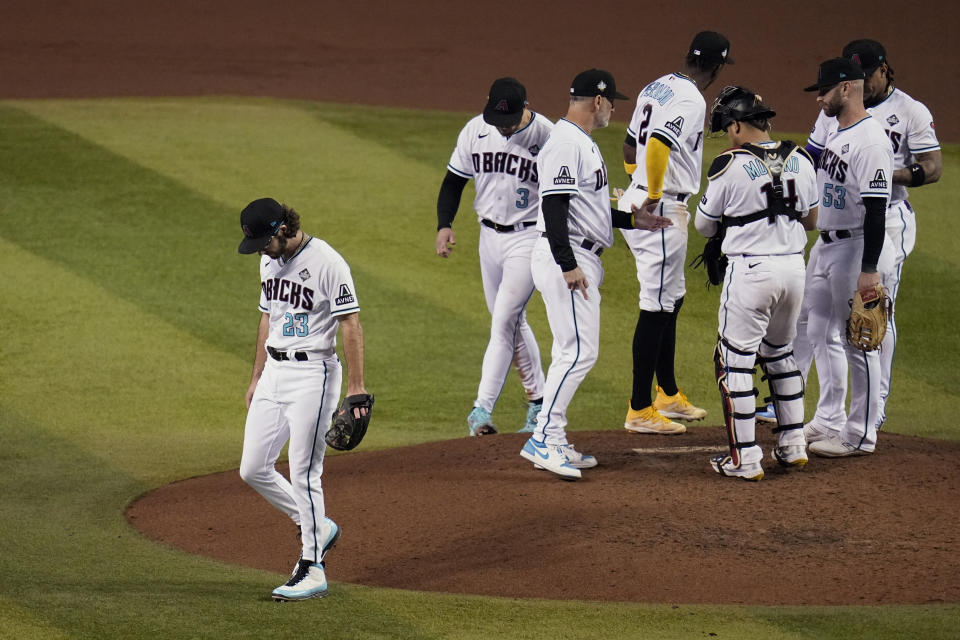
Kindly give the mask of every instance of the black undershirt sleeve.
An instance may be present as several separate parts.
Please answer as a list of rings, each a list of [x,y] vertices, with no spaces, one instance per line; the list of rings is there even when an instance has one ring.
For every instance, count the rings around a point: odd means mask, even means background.
[[[568,220],[570,194],[556,194],[543,197],[541,204],[544,219],[545,231],[554,260],[561,268],[565,272],[575,269],[578,265],[570,244],[567,220]]]
[[[863,226],[864,232],[864,244],[861,270],[865,273],[874,273],[877,269],[877,264],[882,250],[885,237],[885,219],[887,199],[882,197],[864,197],[863,201],[866,212]]]
[[[628,146],[636,148],[637,144],[636,139],[631,135],[628,132],[624,140],[624,144]]]
[[[616,228],[630,229],[634,229],[633,220],[633,216],[632,212],[630,213],[611,208],[612,226]]]
[[[673,149],[673,143],[665,136],[659,133],[653,132],[650,137],[658,139],[660,141],[669,148]]]
[[[468,179],[458,175],[448,170],[440,189],[437,203],[438,231],[443,228],[451,227],[459,206],[463,191],[468,181]]]

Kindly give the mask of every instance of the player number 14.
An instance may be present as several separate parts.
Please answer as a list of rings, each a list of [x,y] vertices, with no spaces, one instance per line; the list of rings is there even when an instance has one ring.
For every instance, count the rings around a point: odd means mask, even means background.
[[[284,336],[291,336],[306,337],[308,334],[308,317],[306,313],[298,313],[294,314],[289,312],[285,314],[285,322],[282,327],[282,332]]]

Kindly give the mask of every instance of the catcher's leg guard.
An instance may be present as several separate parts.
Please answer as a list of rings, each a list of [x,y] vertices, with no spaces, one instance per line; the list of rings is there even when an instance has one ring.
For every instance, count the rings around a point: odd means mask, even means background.
[[[790,344],[775,345],[762,339],[757,360],[764,373],[762,379],[768,382],[771,395],[765,401],[774,403],[777,425],[772,431],[779,434],[778,441],[780,446],[805,445],[803,433],[804,407],[804,385],[803,378],[797,366]]]
[[[720,338],[714,353],[715,369],[730,447],[730,456],[732,464],[738,467],[744,463],[752,464],[760,462],[762,458],[762,451],[755,441],[755,398],[758,394],[753,384],[755,354],[738,349],[729,344],[725,339]]]

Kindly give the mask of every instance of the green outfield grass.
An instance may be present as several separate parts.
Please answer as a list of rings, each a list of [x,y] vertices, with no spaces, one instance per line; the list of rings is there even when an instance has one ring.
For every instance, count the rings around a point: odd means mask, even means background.
[[[284,577],[195,557],[147,541],[125,523],[122,510],[138,495],[172,481],[239,466],[246,390],[258,317],[257,260],[237,254],[239,211],[250,199],[270,195],[299,209],[306,229],[339,249],[354,268],[367,344],[367,384],[377,396],[377,417],[364,449],[464,437],[488,332],[476,250],[477,232],[469,186],[456,224],[458,248],[448,261],[434,256],[436,194],[457,132],[470,114],[413,111],[256,99],[0,101],[0,309],[0,638],[490,638],[703,638],[954,638],[960,609],[956,604],[908,607],[733,607],[534,601],[427,594],[332,583],[331,598],[294,606],[277,606],[264,597]],[[892,432],[960,440],[957,416],[960,340],[947,322],[957,315],[957,254],[960,148],[945,148],[945,180],[911,195],[921,221],[917,247],[907,264],[898,312],[901,333],[888,426]],[[636,318],[637,286],[632,258],[621,240],[604,258],[602,346],[599,361],[578,392],[570,411],[571,429],[620,428],[630,385],[630,343]],[[679,322],[678,378],[690,397],[718,416],[712,359],[719,289],[705,290],[703,272],[689,272],[687,301]],[[495,414],[501,423],[521,425],[525,408],[519,383],[512,373]],[[624,123],[596,133],[617,186],[626,186],[618,161]],[[529,316],[548,362],[550,338],[540,297],[535,296]],[[721,151],[722,140],[708,140],[707,157]]]

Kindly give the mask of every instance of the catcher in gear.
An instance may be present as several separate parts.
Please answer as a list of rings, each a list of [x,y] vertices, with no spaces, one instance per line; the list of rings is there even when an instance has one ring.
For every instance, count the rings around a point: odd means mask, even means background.
[[[325,436],[326,443],[335,449],[343,451],[354,449],[359,445],[366,433],[370,421],[372,408],[374,401],[374,396],[369,394],[360,394],[346,397],[338,410],[333,424]]]
[[[761,364],[781,421],[774,430],[779,440],[772,457],[784,467],[801,467],[808,461],[803,433],[803,382],[793,356],[792,343],[796,335],[796,323],[803,297],[805,272],[803,250],[806,243],[805,229],[815,228],[818,200],[814,164],[806,152],[790,141],[774,141],[769,137],[770,121],[776,114],[756,94],[740,86],[728,86],[720,93],[711,112],[711,132],[725,132],[735,147],[719,155],[709,168],[707,189],[697,208],[695,227],[714,244],[722,237],[722,245],[711,254],[727,256],[729,263],[722,273],[723,281],[718,318],[718,342],[715,352],[715,368],[731,453],[711,458],[711,466],[722,475],[755,481],[763,478],[763,452],[755,437],[754,365]]]
[[[260,255],[260,312],[253,371],[246,395],[247,412],[240,477],[301,528],[302,552],[290,578],[271,595],[276,601],[323,597],[327,592],[324,557],[340,537],[340,526],[326,516],[321,479],[326,442],[323,435],[331,425],[341,395],[342,367],[336,351],[337,332],[340,331],[347,366],[347,407],[354,407],[348,413],[363,425],[357,426],[345,437],[346,445],[357,446],[368,421],[372,396],[367,396],[363,376],[363,332],[358,318],[359,306],[351,273],[346,261],[325,241],[309,235],[300,228],[300,216],[293,209],[267,197],[252,202],[240,213],[244,237],[238,252]],[[274,466],[286,441],[289,440],[289,481]],[[370,398],[370,405],[353,405],[351,398]]]
[[[851,314],[847,326],[847,338],[854,347],[865,352],[875,351],[880,348],[886,333],[887,324],[892,307],[892,302],[889,296],[880,284],[869,289],[857,291],[854,296],[852,303]]]

